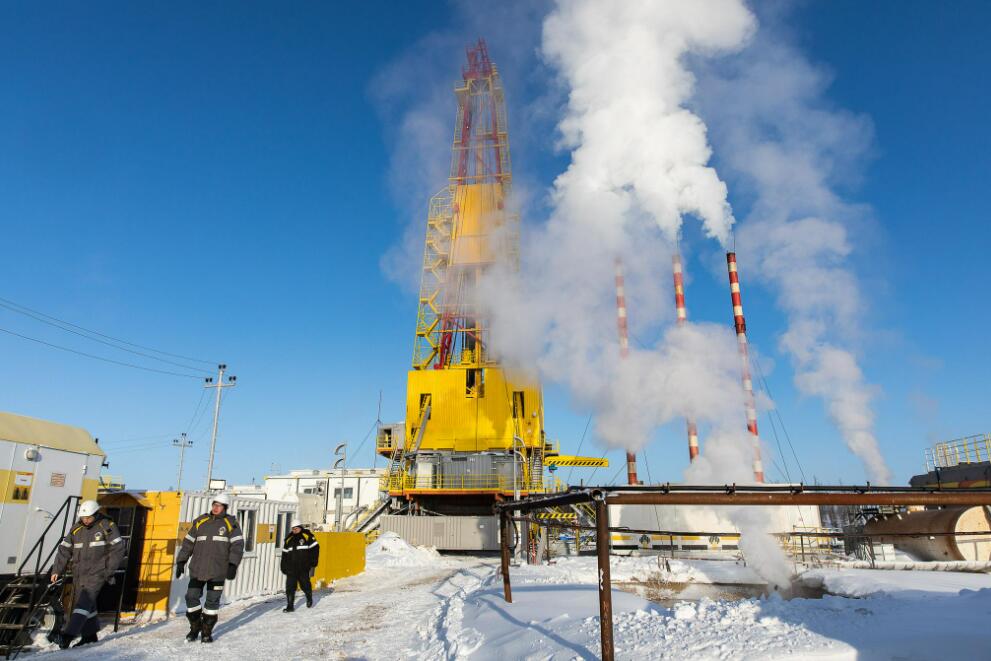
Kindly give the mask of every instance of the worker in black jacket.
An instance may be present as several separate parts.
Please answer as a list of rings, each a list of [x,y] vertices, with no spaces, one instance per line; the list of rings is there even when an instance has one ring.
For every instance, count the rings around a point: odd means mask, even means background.
[[[176,579],[182,576],[189,562],[189,582],[185,597],[187,618],[190,624],[190,631],[185,638],[191,643],[198,638],[204,643],[213,643],[212,633],[217,621],[221,598],[225,580],[234,580],[244,552],[244,537],[236,518],[228,513],[230,498],[221,492],[213,497],[210,512],[194,520],[188,533],[184,538],[176,560]],[[206,592],[205,600],[201,606],[204,588]]]
[[[291,531],[284,542],[280,566],[281,570],[286,576],[286,586],[287,606],[283,612],[294,612],[295,591],[298,584],[306,596],[306,604],[308,608],[313,606],[311,580],[312,570],[317,566],[319,557],[319,546],[313,533],[304,527],[299,519],[292,519],[291,524]]]
[[[117,528],[110,519],[99,512],[99,504],[88,499],[80,504],[79,513],[80,519],[60,543],[51,575],[51,582],[55,583],[70,566],[73,577],[73,609],[65,627],[55,639],[61,648],[66,649],[73,639],[82,634],[77,646],[97,642],[97,633],[99,626],[97,607],[97,597],[102,587],[112,579],[124,556],[124,543]]]

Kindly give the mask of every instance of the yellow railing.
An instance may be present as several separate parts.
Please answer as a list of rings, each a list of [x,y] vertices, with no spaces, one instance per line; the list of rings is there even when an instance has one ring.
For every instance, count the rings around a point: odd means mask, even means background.
[[[509,494],[517,490],[512,477],[497,474],[477,475],[449,475],[443,476],[415,475],[407,473],[399,473],[389,476],[381,478],[380,489],[389,492],[414,491],[497,491]],[[565,484],[555,477],[547,477],[542,480],[528,480],[518,479],[518,487],[521,492],[534,493],[551,493],[565,490]]]
[[[967,463],[977,463],[991,461],[991,434],[979,434],[939,443],[925,450],[926,470],[930,471],[940,468],[947,468]]]

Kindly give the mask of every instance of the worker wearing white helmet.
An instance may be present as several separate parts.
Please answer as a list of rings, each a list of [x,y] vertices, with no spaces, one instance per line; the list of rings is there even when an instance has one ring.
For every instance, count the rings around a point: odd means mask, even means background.
[[[60,543],[52,571],[51,582],[56,583],[69,567],[72,571],[73,597],[72,611],[64,629],[53,637],[62,649],[67,648],[76,637],[82,635],[76,646],[97,642],[97,633],[99,629],[97,598],[102,587],[112,579],[124,556],[124,544],[116,526],[109,518],[99,512],[99,505],[96,501],[88,500],[81,503],[78,511],[79,520]]]
[[[188,533],[185,537],[176,560],[176,578],[181,577],[189,563],[189,582],[185,597],[190,630],[185,638],[191,643],[199,638],[204,643],[213,643],[212,632],[217,621],[220,603],[225,580],[234,580],[244,551],[244,538],[236,518],[228,513],[230,498],[225,494],[221,493],[213,496],[210,512],[194,520]],[[207,596],[201,606],[204,588]]]
[[[300,518],[293,518],[290,523],[291,529],[284,542],[280,566],[281,571],[286,575],[286,586],[287,606],[283,612],[293,612],[297,585],[303,591],[306,597],[306,604],[308,608],[313,606],[312,588],[310,579],[313,571],[318,564],[319,554],[319,546],[313,533],[304,527]]]

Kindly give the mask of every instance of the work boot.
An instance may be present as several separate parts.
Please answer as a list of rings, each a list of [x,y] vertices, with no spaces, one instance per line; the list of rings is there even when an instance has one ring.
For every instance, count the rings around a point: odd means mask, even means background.
[[[53,638],[52,642],[56,643],[59,647],[59,648],[64,650],[69,648],[74,638],[63,633],[59,632]]]
[[[72,648],[78,647],[89,644],[98,642],[97,634],[84,634],[81,638]]]
[[[202,612],[198,610],[194,612],[186,612],[187,618],[190,624],[190,630],[185,637],[188,642],[195,642],[200,635],[202,623]]]
[[[202,626],[201,643],[213,643],[212,632],[214,627],[217,622],[218,616],[216,615],[212,615],[204,614],[202,617]]]

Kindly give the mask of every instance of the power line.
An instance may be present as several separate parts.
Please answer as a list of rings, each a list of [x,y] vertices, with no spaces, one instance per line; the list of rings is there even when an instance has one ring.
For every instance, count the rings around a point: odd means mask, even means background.
[[[52,321],[46,320],[42,315],[27,311],[17,309],[5,303],[0,298],[0,306],[11,311],[27,316],[41,322],[83,338],[109,346],[116,349],[182,368],[210,373],[207,370],[166,359],[155,356],[151,354],[119,346],[117,344],[91,336],[85,333],[65,327],[62,322],[57,323]]]
[[[203,363],[213,365],[217,361],[209,361],[168,352],[124,340],[80,326],[22,305],[8,299],[0,297],[0,303],[16,312],[30,316],[38,315],[39,316],[57,323],[66,325],[89,334],[97,336],[123,344],[163,355],[179,358],[190,361]]]
[[[196,406],[188,424],[187,425],[186,429],[187,435],[191,431],[198,414],[201,414],[200,410],[205,398],[206,390],[205,388],[200,390],[200,396]]]
[[[148,367],[104,357],[80,351],[21,334],[4,328],[0,328],[0,332],[46,346],[93,359],[117,365],[150,372],[195,379],[201,379],[201,376],[188,374]]]

